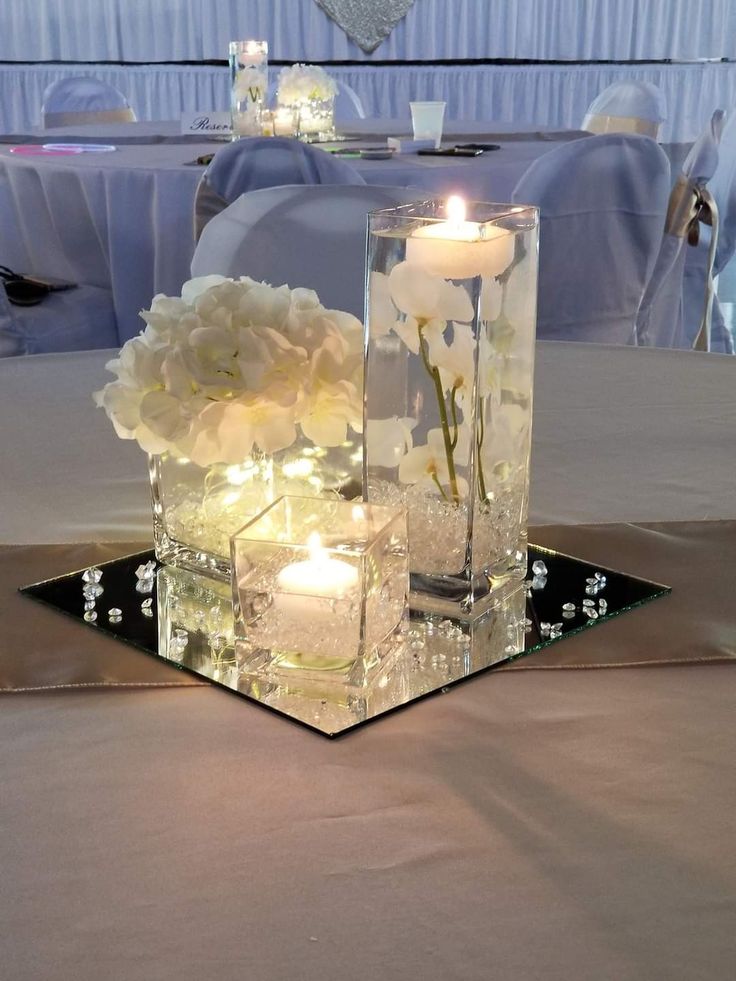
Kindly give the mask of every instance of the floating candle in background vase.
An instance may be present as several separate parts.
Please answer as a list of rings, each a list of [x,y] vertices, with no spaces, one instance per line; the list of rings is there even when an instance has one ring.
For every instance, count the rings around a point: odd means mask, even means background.
[[[487,222],[467,221],[465,200],[458,196],[449,196],[446,205],[446,220],[424,224],[414,230],[407,239],[406,260],[444,278],[456,280],[480,276],[495,276],[507,268],[513,259],[515,237],[508,230]]]
[[[282,497],[231,539],[234,607],[238,645],[237,656],[243,672],[269,678],[301,671],[320,671],[330,675],[330,680],[351,687],[363,687],[397,646],[400,625],[405,615],[408,578],[406,511],[323,499]]]

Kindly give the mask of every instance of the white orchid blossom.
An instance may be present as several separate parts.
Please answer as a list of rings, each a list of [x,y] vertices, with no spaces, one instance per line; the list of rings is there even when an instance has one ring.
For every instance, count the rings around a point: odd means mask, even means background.
[[[449,498],[451,477],[445,443],[445,438],[442,429],[430,429],[427,434],[427,444],[413,448],[404,456],[399,465],[398,477],[402,483],[414,485]],[[458,435],[458,442],[451,456],[455,465],[467,466],[469,458],[469,435],[467,426],[461,426]],[[466,497],[469,489],[463,477],[455,476],[459,497]]]
[[[414,418],[394,416],[386,419],[367,419],[366,434],[366,452],[368,465],[392,468],[398,466],[403,458],[413,447],[412,431],[418,423]]]
[[[270,286],[244,277],[238,280],[213,275],[184,283],[181,299],[159,295],[142,315],[147,326],[142,334],[128,341],[108,367],[117,377],[95,395],[96,403],[104,408],[121,438],[134,439],[149,453],[171,452],[201,465],[240,463],[256,448],[271,454],[294,444],[300,427],[306,437],[322,445],[336,445],[346,440],[347,430],[362,431],[362,324],[349,314],[325,309],[313,291]]]
[[[371,271],[369,281],[369,301],[371,332],[373,337],[381,337],[387,335],[397,322],[398,311],[391,297],[389,282],[389,278],[386,274],[376,271]]]
[[[430,273],[422,266],[403,260],[393,267],[388,277],[391,300],[402,313],[421,321],[440,320],[456,320],[462,322],[470,322],[473,318],[473,303],[464,287],[455,285],[441,277]]]

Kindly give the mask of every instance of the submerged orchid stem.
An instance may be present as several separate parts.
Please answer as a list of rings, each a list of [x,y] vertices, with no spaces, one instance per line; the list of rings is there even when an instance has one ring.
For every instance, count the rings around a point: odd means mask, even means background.
[[[476,443],[477,456],[476,463],[478,478],[478,486],[481,499],[483,502],[487,502],[487,492],[484,475],[481,452],[485,435],[485,399],[481,399],[479,415],[479,431]]]
[[[455,505],[459,505],[460,499],[454,460],[454,445],[451,437],[441,378],[438,369],[430,363],[428,356],[422,331],[425,325],[423,321],[419,319],[418,326],[419,348],[424,366],[432,379],[435,387],[448,471],[452,500]],[[455,413],[454,393],[452,399],[453,417]],[[435,482],[440,485],[435,473],[434,477]]]

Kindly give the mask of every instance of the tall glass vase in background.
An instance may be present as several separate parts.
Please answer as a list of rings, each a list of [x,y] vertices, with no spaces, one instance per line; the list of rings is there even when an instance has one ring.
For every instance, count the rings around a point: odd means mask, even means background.
[[[464,618],[476,618],[521,585],[526,573],[527,522],[537,281],[538,213],[533,207],[471,203],[453,197],[447,202],[427,201],[369,215],[366,321],[368,335],[364,406],[364,498],[374,504],[403,504],[408,508],[412,607]]]
[[[261,135],[262,123],[261,119],[268,83],[268,45],[266,41],[249,40],[229,42],[229,58],[231,77],[231,98],[232,130],[235,137]]]

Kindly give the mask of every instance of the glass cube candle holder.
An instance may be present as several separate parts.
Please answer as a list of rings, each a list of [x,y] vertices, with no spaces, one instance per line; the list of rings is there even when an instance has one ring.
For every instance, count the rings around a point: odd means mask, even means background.
[[[237,660],[241,671],[254,676],[319,678],[321,682],[360,688],[368,685],[398,647],[400,631],[407,610],[408,566],[406,513],[403,509],[332,500],[284,496],[260,514],[231,539],[232,576]]]
[[[412,608],[467,619],[478,618],[520,584],[526,572],[527,522],[537,284],[538,214],[534,207],[466,202],[456,197],[445,201],[429,200],[369,215],[366,305],[367,350],[364,389],[364,499],[372,504],[406,506],[408,513]]]

